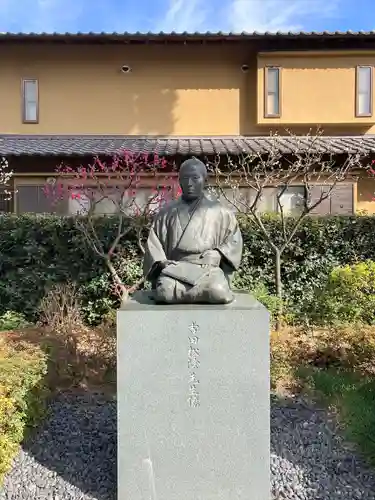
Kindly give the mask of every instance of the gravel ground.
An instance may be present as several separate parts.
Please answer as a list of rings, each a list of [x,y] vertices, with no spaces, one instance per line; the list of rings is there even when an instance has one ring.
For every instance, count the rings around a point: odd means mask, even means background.
[[[114,500],[116,479],[116,403],[97,395],[70,394],[61,397],[52,403],[52,416],[23,449],[15,461],[12,469],[6,478],[0,500]],[[309,406],[298,399],[282,402],[272,399],[272,500],[375,500],[375,473],[366,468],[362,461],[354,456],[335,433],[324,411]]]

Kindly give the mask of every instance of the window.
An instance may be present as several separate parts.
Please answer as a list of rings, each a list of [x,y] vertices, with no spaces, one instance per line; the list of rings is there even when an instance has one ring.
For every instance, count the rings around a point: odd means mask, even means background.
[[[372,76],[373,68],[369,66],[358,66],[356,72],[356,117],[366,117],[372,116]]]
[[[306,194],[304,186],[288,186],[285,191],[281,194],[283,188],[269,187],[264,188],[260,201],[258,205],[258,210],[261,212],[282,212],[278,201],[278,196],[280,196],[279,200],[281,205],[282,209],[284,215],[295,215],[299,213],[303,210]]]
[[[276,197],[277,189],[273,187],[264,187],[260,196],[257,202],[257,207],[256,205],[257,212],[263,213],[268,212],[276,212]],[[254,197],[255,199],[256,194],[254,192]]]
[[[222,204],[230,210],[234,212],[247,210],[245,209],[251,206],[252,201],[251,194],[251,188],[239,187],[237,189],[224,187],[224,193],[220,193],[219,191],[214,192],[215,190],[211,188],[209,191],[220,200]]]
[[[38,81],[36,80],[27,79],[22,81],[22,94],[23,104],[22,109],[23,119],[23,123],[38,123],[39,116],[38,95]]]
[[[303,210],[306,197],[306,191],[304,186],[299,185],[289,186],[281,195],[282,187],[264,187],[262,191],[261,197],[257,200],[255,209],[260,213],[273,213],[281,211],[277,199],[278,193],[280,193],[280,203],[282,207],[284,215],[295,215],[299,213]],[[239,189],[225,188],[226,193],[219,196],[222,203],[234,212],[243,212],[252,207],[255,201],[256,191],[250,188],[240,187]]]
[[[265,70],[264,80],[265,86],[264,97],[265,95],[265,108],[264,113],[265,117],[279,117],[281,113],[280,108],[280,68],[276,67],[266,67]]]
[[[99,191],[95,192],[95,187],[90,189],[76,190],[70,191],[68,198],[68,213],[72,215],[84,215],[93,205],[93,215],[115,215],[119,213],[119,203],[121,199],[122,190],[115,188],[109,188],[105,192]],[[159,204],[157,200],[153,200],[155,196],[149,188],[139,188],[134,196],[123,196],[122,207],[125,213],[132,214],[137,213],[138,208],[141,212],[149,204],[147,211],[152,213],[158,209]]]
[[[306,196],[305,186],[288,186],[285,191],[281,195],[279,200],[282,208],[283,213],[286,214],[295,215],[302,212]],[[276,198],[277,210],[279,213],[281,210]],[[282,193],[282,188],[279,188],[279,193]]]
[[[316,206],[311,213],[313,215],[319,215],[319,216],[331,214],[332,215],[351,215],[355,213],[355,182],[338,182],[333,188],[329,196]],[[316,203],[322,196],[327,194],[332,187],[332,185],[326,184],[316,184],[311,186],[310,195],[310,204]]]
[[[69,191],[69,195],[67,196],[68,200],[68,215],[84,215],[88,210],[90,206],[90,201],[89,197],[84,195],[81,191],[77,190]]]
[[[31,213],[54,213],[59,211],[59,208],[53,204],[52,200],[47,197],[44,191],[44,185],[16,185],[16,214]]]

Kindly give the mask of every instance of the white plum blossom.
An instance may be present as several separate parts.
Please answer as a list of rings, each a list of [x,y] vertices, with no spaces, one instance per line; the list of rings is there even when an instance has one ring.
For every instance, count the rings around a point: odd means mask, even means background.
[[[0,187],[7,186],[13,175],[13,171],[9,169],[9,165],[8,160],[4,157],[0,157]],[[12,196],[12,192],[8,189],[4,189],[3,192],[5,196],[5,200],[9,200]]]

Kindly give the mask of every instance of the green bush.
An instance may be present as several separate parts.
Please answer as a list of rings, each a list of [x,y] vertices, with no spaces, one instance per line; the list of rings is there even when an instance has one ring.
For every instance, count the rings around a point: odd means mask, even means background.
[[[355,264],[336,267],[330,273],[325,289],[320,293],[317,303],[320,307],[319,316],[328,322],[333,322],[337,320],[349,323],[361,322],[369,324],[375,324],[375,262],[368,260]]]
[[[12,460],[18,449],[19,445],[28,429],[35,427],[44,412],[47,390],[44,384],[44,377],[47,371],[47,364],[44,353],[40,349],[27,344],[20,343],[12,346],[3,341],[0,345],[0,482],[10,466]]]
[[[118,302],[111,292],[110,279],[102,260],[89,248],[81,232],[76,228],[73,217],[30,215],[18,216],[8,214],[0,216],[0,315],[8,310],[24,313],[27,320],[36,320],[40,300],[53,284],[70,281],[76,282],[82,291],[84,315],[90,323],[94,323]],[[306,218],[282,258],[282,276],[285,300],[294,315],[298,317],[309,313],[318,291],[325,288],[330,271],[335,267],[369,259],[375,261],[375,246],[371,238],[375,231],[375,216],[331,216],[320,218],[316,217]],[[234,285],[240,289],[253,290],[260,282],[265,285],[270,295],[275,295],[274,276],[274,256],[256,223],[240,220],[244,241],[244,253],[242,265],[234,280]],[[141,257],[134,234],[130,234],[121,242],[128,259],[122,267],[123,280],[130,285],[137,279],[141,271]],[[110,217],[96,219],[96,229],[101,239],[108,247],[116,234],[117,220]],[[273,241],[280,241],[280,222],[278,217],[266,217],[264,221]],[[148,233],[145,226],[144,237]]]
[[[31,325],[25,318],[23,314],[13,311],[7,311],[0,316],[0,331],[5,331],[18,329],[23,328]]]
[[[315,304],[317,293],[325,288],[330,271],[335,267],[369,259],[375,260],[375,246],[372,241],[372,235],[375,228],[375,216],[329,216],[327,217],[309,217],[305,219],[291,243],[282,256],[281,270],[284,300],[290,309],[290,313],[298,319],[309,315],[311,310]],[[241,223],[244,240],[244,254],[241,268],[234,283],[240,288],[251,289],[257,283],[261,282],[265,284],[270,294],[275,295],[274,264],[274,256],[272,251],[266,243],[259,228],[253,223]],[[265,223],[268,231],[273,241],[280,244],[281,240],[280,221],[278,217],[267,217]]]
[[[271,322],[274,323],[276,319],[279,309],[283,306],[283,302],[275,295],[270,294],[267,287],[262,283],[261,283],[254,286],[250,291],[251,295],[255,298],[262,304],[266,307],[270,314]]]
[[[82,234],[76,227],[73,217],[61,217],[50,215],[36,215],[30,214],[19,216],[7,214],[0,216],[0,314],[10,310],[24,313],[27,319],[33,321],[37,319],[39,303],[54,284],[72,281],[78,284],[82,291],[84,311],[88,320],[92,322],[116,303],[116,298],[110,294],[110,278],[102,260],[91,250]],[[109,246],[115,236],[117,228],[110,216],[97,219],[96,228],[102,241]],[[125,250],[131,255],[134,265],[137,259],[133,257],[135,250],[135,238],[130,235],[129,241],[122,242]]]

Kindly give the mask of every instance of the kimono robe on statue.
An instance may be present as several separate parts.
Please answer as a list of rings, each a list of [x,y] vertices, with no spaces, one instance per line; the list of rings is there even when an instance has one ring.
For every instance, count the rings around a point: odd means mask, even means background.
[[[192,303],[196,302],[223,303],[231,302],[233,298],[230,288],[230,275],[239,268],[242,255],[242,236],[235,215],[218,200],[203,196],[192,212],[191,205],[187,203],[181,198],[170,203],[161,209],[154,219],[146,245],[143,270],[146,278],[152,282],[157,301],[169,303]],[[193,284],[164,274],[164,270],[160,273],[159,264],[166,260],[175,261],[189,267],[194,273],[187,274],[198,274],[197,282]],[[216,250],[220,253],[221,259],[219,266],[204,268],[201,258],[202,254],[209,250]]]

